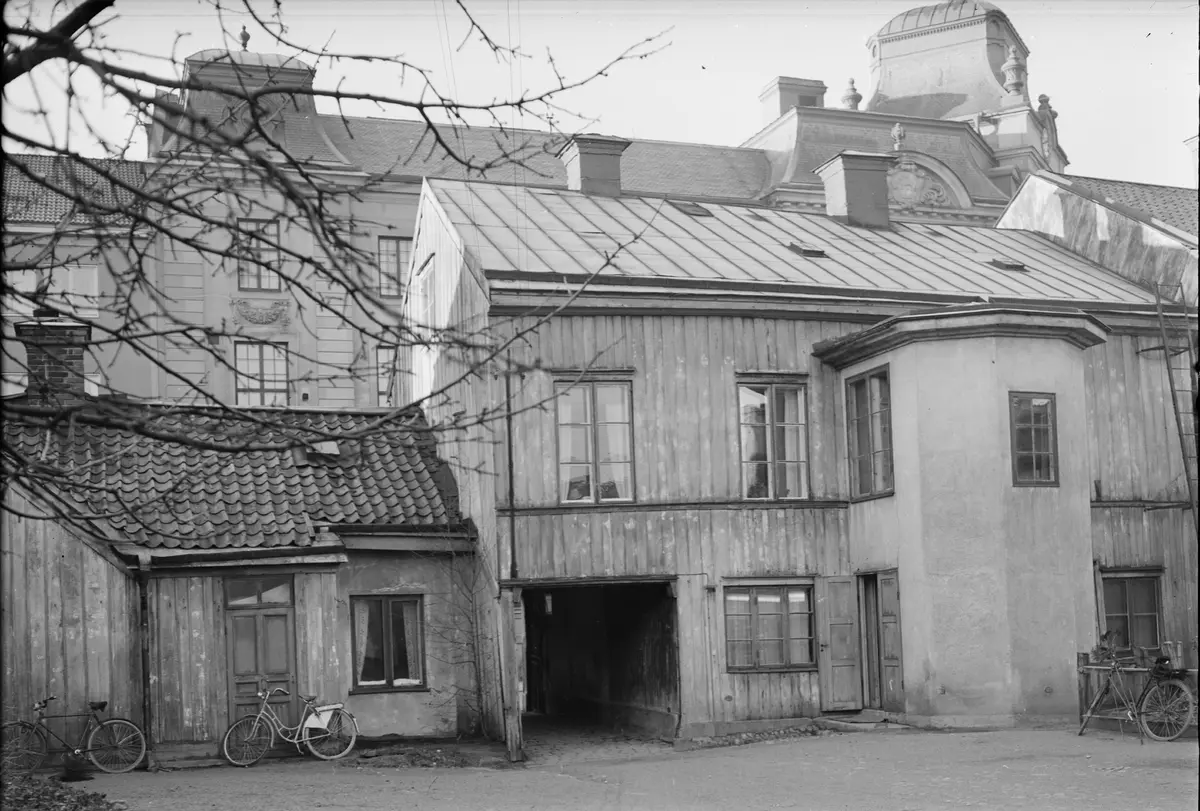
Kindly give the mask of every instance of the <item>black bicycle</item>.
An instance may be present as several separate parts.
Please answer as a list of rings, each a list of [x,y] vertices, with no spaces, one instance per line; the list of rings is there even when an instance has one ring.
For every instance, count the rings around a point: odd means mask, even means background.
[[[131,771],[140,763],[146,752],[146,739],[141,729],[132,721],[117,718],[102,720],[98,714],[106,709],[108,701],[89,702],[89,712],[46,716],[45,708],[57,696],[50,696],[32,705],[37,719],[33,722],[23,720],[7,723],[0,728],[4,766],[32,772],[41,767],[49,753],[48,735],[62,744],[62,752],[87,757],[96,768],[108,773],[117,774]],[[75,718],[89,718],[74,747],[45,723],[46,718]]]
[[[1135,724],[1141,734],[1157,741],[1171,741],[1180,737],[1192,722],[1196,702],[1185,679],[1188,671],[1172,668],[1170,656],[1157,656],[1140,693],[1135,697],[1132,685],[1127,683],[1124,674],[1124,667],[1135,664],[1136,658],[1119,658],[1109,635],[1104,634],[1097,648],[1097,658],[1108,667],[1103,684],[1084,713],[1078,733],[1081,736],[1093,717],[1108,718]],[[1145,656],[1155,649],[1133,648]]]

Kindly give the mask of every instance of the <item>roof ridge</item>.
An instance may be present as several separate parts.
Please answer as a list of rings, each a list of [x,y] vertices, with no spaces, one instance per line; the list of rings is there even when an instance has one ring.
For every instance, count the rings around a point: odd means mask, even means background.
[[[1124,180],[1115,178],[1107,178],[1065,173],[1053,173],[1066,178],[1073,178],[1085,180],[1094,180],[1104,182],[1125,183],[1133,185],[1146,186],[1157,188],[1170,189],[1195,193],[1198,190],[1188,187],[1183,187],[1139,181]]]

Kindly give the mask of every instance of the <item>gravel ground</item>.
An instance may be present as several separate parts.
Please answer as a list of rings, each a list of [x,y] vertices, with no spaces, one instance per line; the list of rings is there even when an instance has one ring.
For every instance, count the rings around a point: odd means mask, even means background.
[[[594,761],[510,769],[341,766],[309,760],[262,764],[250,769],[223,768],[99,777],[83,786],[138,809],[181,811],[291,811],[298,808],[367,811],[378,809],[571,809],[880,809],[907,811],[930,809],[1087,809],[1091,811],[1147,811],[1197,808],[1197,740],[1139,745],[1136,736],[1097,731],[1078,738],[1069,730],[1009,730],[968,733],[904,731],[836,734],[649,757],[624,762]]]

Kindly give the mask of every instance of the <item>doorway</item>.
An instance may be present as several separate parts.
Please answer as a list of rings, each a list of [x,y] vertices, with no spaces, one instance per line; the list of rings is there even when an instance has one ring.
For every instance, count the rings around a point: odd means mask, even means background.
[[[898,574],[896,570],[859,574],[859,605],[863,623],[863,685],[864,707],[872,709],[901,713],[905,711],[903,687]]]
[[[294,679],[295,665],[292,575],[250,578],[227,578],[225,582],[230,722],[257,712],[259,701],[257,692],[281,687],[293,695],[276,696],[269,701],[277,714],[289,725],[296,723]]]

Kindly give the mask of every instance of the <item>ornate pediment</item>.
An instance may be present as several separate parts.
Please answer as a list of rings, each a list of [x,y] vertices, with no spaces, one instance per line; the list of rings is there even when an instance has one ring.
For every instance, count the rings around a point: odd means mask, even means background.
[[[288,313],[289,308],[287,299],[261,303],[248,299],[236,298],[231,301],[232,308],[236,323],[254,326],[273,326],[285,330],[291,322]]]
[[[903,209],[910,209],[918,207],[950,207],[955,205],[955,200],[947,190],[945,183],[935,175],[906,156],[902,156],[888,171],[889,202]]]

